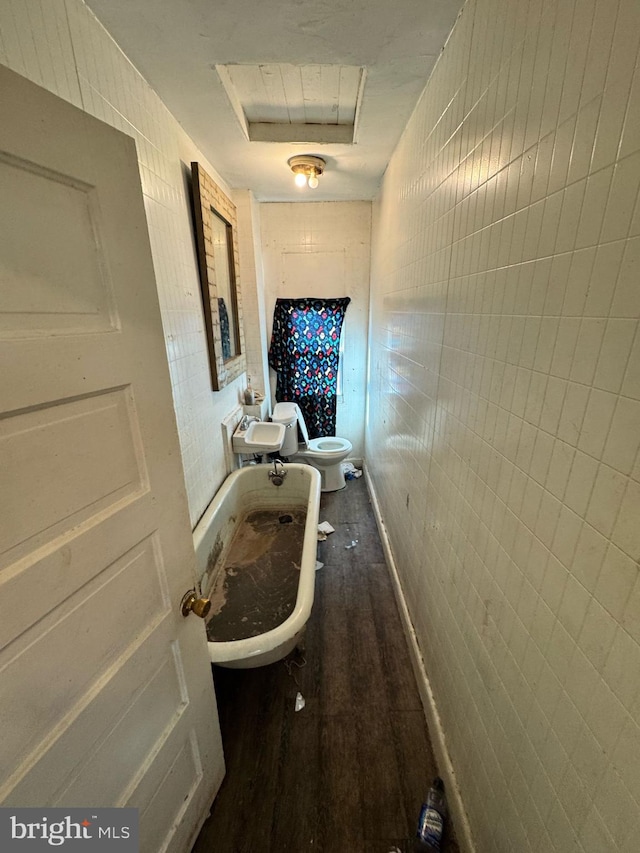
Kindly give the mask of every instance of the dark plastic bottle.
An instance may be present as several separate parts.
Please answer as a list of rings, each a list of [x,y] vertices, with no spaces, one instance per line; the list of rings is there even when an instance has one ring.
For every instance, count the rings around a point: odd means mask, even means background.
[[[415,853],[438,853],[442,848],[442,840],[447,809],[444,787],[441,777],[436,777],[422,806],[420,814],[414,847]]]

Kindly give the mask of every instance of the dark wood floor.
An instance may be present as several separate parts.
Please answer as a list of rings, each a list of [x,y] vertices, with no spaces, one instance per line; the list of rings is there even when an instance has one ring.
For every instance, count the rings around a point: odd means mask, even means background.
[[[304,656],[297,652],[285,661],[249,671],[213,668],[227,767],[225,780],[193,850],[197,853],[263,853],[317,851],[324,853],[386,853],[396,847],[403,853],[410,850],[422,800],[437,770],[401,624],[364,480],[348,481],[346,490],[322,496],[320,521],[328,520],[336,529],[319,547],[318,557],[326,565],[316,574],[316,598],[306,634]],[[307,705],[299,713],[294,711],[296,692],[302,693]],[[451,836],[443,847],[449,853],[459,850]],[[346,549],[355,539],[357,546]]]

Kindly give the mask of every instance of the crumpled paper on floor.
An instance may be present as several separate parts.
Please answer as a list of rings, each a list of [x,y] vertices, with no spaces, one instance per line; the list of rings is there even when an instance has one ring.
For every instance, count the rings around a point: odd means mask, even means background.
[[[348,462],[341,463],[341,468],[342,472],[347,480],[351,480],[356,479],[362,476],[362,470],[356,468],[352,463]]]
[[[327,521],[324,521],[318,524],[318,532],[317,537],[318,541],[322,541],[326,540],[328,534],[335,532],[335,528]]]

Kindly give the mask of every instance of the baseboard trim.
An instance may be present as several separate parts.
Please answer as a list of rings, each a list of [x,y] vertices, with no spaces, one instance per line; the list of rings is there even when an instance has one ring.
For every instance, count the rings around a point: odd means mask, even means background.
[[[411,660],[440,773],[445,784],[448,805],[455,825],[456,837],[462,853],[476,853],[476,848],[472,837],[471,830],[454,769],[447,747],[445,734],[429,678],[426,671],[416,635],[406,603],[395,561],[375,490],[365,461],[363,467],[366,482],[387,564],[389,568],[400,613],[411,656]]]

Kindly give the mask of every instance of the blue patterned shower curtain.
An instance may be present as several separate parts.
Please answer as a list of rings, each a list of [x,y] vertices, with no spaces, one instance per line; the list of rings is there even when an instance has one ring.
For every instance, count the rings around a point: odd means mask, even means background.
[[[276,402],[296,402],[301,410],[311,439],[335,434],[339,348],[341,330],[345,312],[351,298],[346,297],[331,299],[302,298],[298,299],[277,299],[274,313],[272,339],[269,352],[269,365],[277,372]]]

